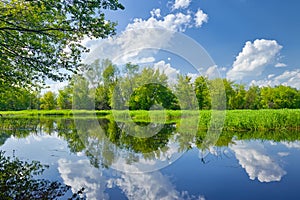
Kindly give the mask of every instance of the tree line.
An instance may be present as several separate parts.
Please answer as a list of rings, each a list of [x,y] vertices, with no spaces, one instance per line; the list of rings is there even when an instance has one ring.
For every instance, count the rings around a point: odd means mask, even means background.
[[[74,75],[67,85],[56,93],[49,91],[43,94],[25,89],[19,89],[14,91],[4,92],[0,94],[0,110],[14,110],[37,109],[51,110],[54,109],[94,109],[98,110],[123,109],[138,110],[161,109],[167,109],[174,110],[183,109],[187,110],[194,109],[209,109],[221,107],[221,101],[216,100],[212,101],[213,94],[222,92],[221,89],[216,87],[220,82],[224,89],[226,105],[226,109],[277,109],[286,108],[293,109],[300,108],[300,90],[288,86],[280,85],[273,87],[268,86],[262,87],[254,86],[246,87],[245,85],[235,83],[227,79],[220,78],[211,80],[204,76],[199,76],[192,82],[192,78],[186,75],[178,75],[176,83],[170,85],[167,75],[160,70],[148,67],[143,67],[129,63],[119,70],[110,60],[96,61],[87,67],[85,74]],[[212,102],[219,105],[212,106]]]

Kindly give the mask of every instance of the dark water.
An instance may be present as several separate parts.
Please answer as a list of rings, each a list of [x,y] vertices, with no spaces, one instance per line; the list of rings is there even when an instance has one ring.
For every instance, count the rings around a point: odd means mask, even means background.
[[[5,151],[5,155],[17,158],[23,161],[38,161],[49,166],[41,175],[34,177],[41,179],[60,183],[71,187],[61,199],[66,199],[83,188],[83,192],[80,196],[87,199],[300,199],[299,187],[300,183],[300,133],[287,131],[283,132],[262,132],[222,133],[216,144],[208,146],[203,144],[203,139],[206,133],[201,131],[194,135],[178,131],[179,124],[150,124],[143,123],[131,124],[104,119],[100,119],[96,122],[86,119],[1,119],[0,134],[0,150]],[[150,137],[145,137],[148,131],[150,135],[151,129],[157,132]]]

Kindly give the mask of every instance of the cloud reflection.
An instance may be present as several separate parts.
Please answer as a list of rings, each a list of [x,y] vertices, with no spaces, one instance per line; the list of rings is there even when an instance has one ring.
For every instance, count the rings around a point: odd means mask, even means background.
[[[245,143],[241,141],[236,141],[234,145],[229,146],[235,153],[236,157],[238,160],[240,165],[245,169],[251,180],[253,180],[256,178],[261,182],[267,182],[280,181],[282,177],[286,174],[286,171],[282,169],[278,163],[269,155],[267,153],[264,145],[259,142],[249,142]]]
[[[105,192],[107,188],[117,187],[122,190],[122,193],[129,199],[145,199],[143,200],[152,199],[172,200],[181,199],[199,199],[203,200],[205,199],[202,195],[198,196],[191,195],[186,191],[178,191],[170,179],[170,178],[164,175],[159,171],[148,173],[127,173],[116,171],[112,171],[112,174],[108,175],[101,169],[94,168],[87,159],[83,159],[75,161],[63,159],[59,159],[58,162],[58,170],[65,184],[72,186],[72,192],[76,192],[84,186],[87,199],[109,199],[109,194]],[[127,167],[136,167],[127,165]],[[138,168],[133,171],[138,171]]]

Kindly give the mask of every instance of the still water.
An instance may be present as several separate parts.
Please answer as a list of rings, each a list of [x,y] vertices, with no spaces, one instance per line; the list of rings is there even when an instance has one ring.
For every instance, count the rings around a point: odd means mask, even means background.
[[[33,119],[8,119],[2,118],[0,125],[0,150],[5,152],[5,156],[15,157],[23,161],[36,161],[49,166],[41,175],[34,178],[61,183],[72,187],[59,199],[66,199],[81,190],[80,197],[88,199],[225,199],[300,199],[299,187],[300,183],[300,132],[223,132],[216,144],[205,147],[202,142],[204,133],[200,131],[195,135],[178,131],[178,123],[162,124],[135,123],[130,126],[126,123],[105,119],[98,119],[97,124],[87,119],[71,119],[55,118]],[[132,131],[138,133],[147,130],[140,127],[147,127],[158,132],[150,137],[136,137],[127,131]]]

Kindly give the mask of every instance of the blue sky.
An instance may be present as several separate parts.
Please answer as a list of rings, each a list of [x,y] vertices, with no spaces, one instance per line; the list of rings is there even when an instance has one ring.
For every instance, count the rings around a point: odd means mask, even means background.
[[[220,75],[238,83],[249,85],[253,84],[261,86],[269,85],[273,86],[281,84],[288,85],[300,89],[300,65],[299,61],[300,51],[300,1],[296,0],[283,1],[275,0],[174,0],[162,1],[136,0],[119,0],[126,8],[122,11],[105,11],[107,19],[118,22],[117,30],[118,38],[111,38],[107,40],[87,40],[82,43],[91,48],[91,53],[88,57],[90,61],[98,58],[102,59],[107,57],[113,60],[111,56],[125,53],[120,50],[124,45],[143,46],[139,41],[160,40],[159,38],[145,36],[141,33],[127,33],[133,30],[149,28],[162,28],[181,33],[193,39],[204,48],[213,60]],[[188,71],[188,66],[184,66],[186,62],[175,57],[178,55],[165,55],[161,52],[151,53],[143,59],[152,63],[154,67],[161,68],[171,77],[176,77],[176,73],[182,73],[197,76],[193,70]],[[200,74],[205,75],[210,69],[207,65]],[[154,46],[164,42],[162,40],[157,42]],[[132,54],[146,54],[141,51]],[[196,54],[193,49],[185,49]],[[122,61],[132,61],[127,57]]]
[[[300,73],[299,69],[300,43],[300,1],[296,0],[285,1],[273,0],[180,0],[159,1],[138,0],[129,0],[125,1],[119,1],[125,5],[125,11],[107,12],[107,18],[118,22],[117,30],[119,34],[124,31],[129,24],[134,24],[134,19],[139,18],[146,21],[151,17],[150,12],[154,9],[159,9],[161,17],[157,19],[163,21],[167,15],[181,13],[192,17],[200,8],[208,17],[207,22],[203,22],[202,27],[188,27],[182,32],[195,40],[202,45],[213,59],[223,77],[229,78],[237,82],[247,83],[245,84],[253,83],[260,85],[264,85],[268,84],[272,85],[285,84],[300,88]],[[244,54],[238,57],[239,54]]]

